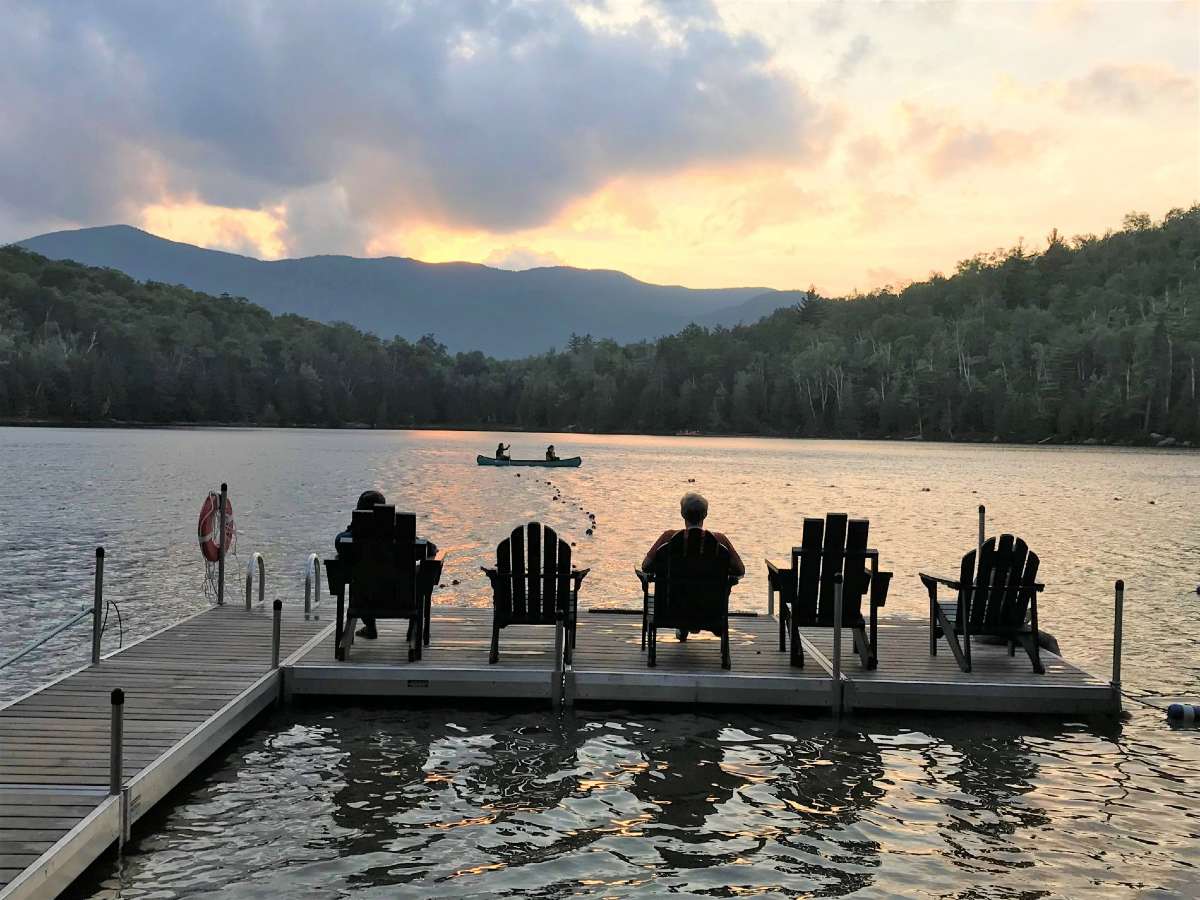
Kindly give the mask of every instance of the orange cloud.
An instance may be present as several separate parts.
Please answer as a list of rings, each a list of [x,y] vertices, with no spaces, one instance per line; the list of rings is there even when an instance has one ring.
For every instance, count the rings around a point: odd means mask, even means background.
[[[261,258],[274,259],[286,254],[284,209],[280,208],[264,210],[239,209],[209,205],[193,199],[171,199],[142,208],[139,225],[149,232],[169,239]]]

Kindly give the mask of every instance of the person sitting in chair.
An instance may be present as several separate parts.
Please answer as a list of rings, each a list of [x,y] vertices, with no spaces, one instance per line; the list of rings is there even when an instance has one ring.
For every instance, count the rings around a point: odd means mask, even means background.
[[[559,458],[556,453],[553,443],[547,447],[545,457],[547,461],[557,461]]]
[[[511,445],[506,445],[502,442],[499,442],[495,454],[495,458],[498,460],[507,460],[510,458],[507,452],[511,449]]]
[[[704,530],[704,524],[708,511],[708,501],[701,495],[690,491],[681,498],[680,509],[685,525],[685,530],[696,529]],[[682,529],[668,529],[653,543],[642,563],[642,571],[652,574],[655,557],[659,549],[671,541]],[[730,573],[738,577],[745,576],[745,566],[732,544],[724,534],[717,532],[710,532],[718,543],[726,548],[730,554]],[[677,638],[682,641],[686,639],[687,633],[681,628],[677,633]]]
[[[340,559],[353,559],[353,522],[344,531],[335,536],[334,547]],[[387,501],[382,492],[373,489],[361,493],[356,505],[356,510],[370,510],[379,505],[386,505]],[[372,640],[378,637],[375,618],[362,617],[362,627],[356,632],[357,636]],[[425,540],[426,557],[431,558],[437,555],[437,547],[431,542]],[[411,622],[409,628],[411,638]]]
[[[690,491],[681,498],[680,508],[686,529],[703,529],[708,512],[708,501],[701,495]],[[659,549],[680,533],[681,529],[668,529],[653,543],[642,564],[643,571],[652,572],[655,555]],[[711,532],[714,538],[731,553],[731,573],[739,577],[745,576],[745,567],[733,545],[723,533]]]

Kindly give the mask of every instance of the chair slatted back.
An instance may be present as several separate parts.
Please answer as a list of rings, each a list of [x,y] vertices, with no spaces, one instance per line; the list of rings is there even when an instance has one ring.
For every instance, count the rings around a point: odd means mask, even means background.
[[[970,631],[978,634],[1019,628],[1023,625],[1031,596],[1036,589],[1036,579],[1040,563],[1038,555],[1029,550],[1026,543],[1010,534],[1003,534],[998,538],[990,538],[979,548],[970,552],[963,557],[960,569],[959,622],[963,621],[965,592],[969,586],[971,593]]]
[[[832,626],[834,622],[835,596],[835,576],[843,575],[843,625],[858,626],[863,623],[861,604],[869,585],[867,576],[865,551],[868,547],[869,521],[862,519],[850,520],[845,513],[829,513],[825,519],[805,518],[801,546],[792,549],[792,570],[796,572],[794,600],[792,612],[799,626]]]
[[[410,513],[396,513],[394,506],[379,505],[370,510],[356,510],[352,513],[353,557],[348,566],[351,610],[355,616],[406,618],[416,614],[421,608],[418,585],[418,552],[423,558],[424,550],[418,551],[415,542],[416,534],[415,515]]]
[[[655,553],[653,569],[655,576],[654,619],[655,627],[721,631],[726,627],[732,558],[728,549],[719,543],[709,531],[697,528],[688,528],[679,532]]]
[[[493,580],[494,601],[500,620],[507,624],[555,624],[559,611],[566,612],[570,604],[572,551],[569,544],[558,537],[554,530],[535,521],[512,531],[511,535],[496,547],[497,577]]]

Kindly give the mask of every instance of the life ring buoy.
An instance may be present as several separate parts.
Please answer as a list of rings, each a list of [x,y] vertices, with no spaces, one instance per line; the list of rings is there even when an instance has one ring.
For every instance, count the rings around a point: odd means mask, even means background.
[[[220,494],[211,491],[203,502],[198,521],[198,538],[203,557],[209,562],[217,562],[220,556],[219,536],[220,520],[219,512],[220,506]],[[236,532],[231,501],[226,495],[225,506],[225,549],[227,554],[234,547]]]

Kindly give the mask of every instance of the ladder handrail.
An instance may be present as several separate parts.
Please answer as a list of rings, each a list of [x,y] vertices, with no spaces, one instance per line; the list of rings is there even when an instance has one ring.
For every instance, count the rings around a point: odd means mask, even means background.
[[[265,592],[265,564],[261,553],[253,552],[247,564],[245,583],[245,607],[248,611],[252,608],[251,595],[255,566],[256,562],[259,577],[258,588],[258,599],[259,605],[263,605]]]
[[[319,621],[319,608],[314,612],[312,607],[319,607],[321,599],[320,580],[320,559],[316,553],[309,553],[305,565],[305,590],[304,610],[306,622],[310,617]],[[315,586],[315,602],[313,602],[313,592]]]

